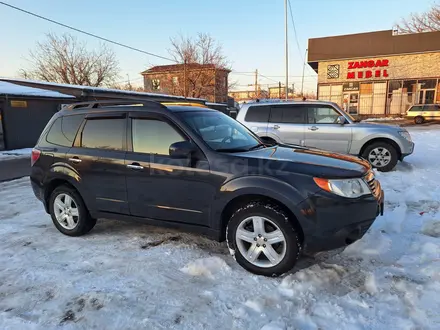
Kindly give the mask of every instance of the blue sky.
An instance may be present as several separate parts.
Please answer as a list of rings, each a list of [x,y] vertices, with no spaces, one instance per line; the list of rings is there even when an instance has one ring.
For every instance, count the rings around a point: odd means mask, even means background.
[[[284,0],[278,0],[145,0],[94,0],[61,1],[57,0],[4,0],[13,5],[62,22],[69,25],[157,54],[168,56],[169,38],[181,34],[194,37],[198,32],[207,32],[223,45],[224,52],[228,57],[234,70],[245,74],[231,74],[230,78],[242,86],[253,82],[253,77],[246,73],[258,69],[260,73],[274,80],[260,77],[260,84],[273,84],[279,80],[284,81]],[[308,38],[390,29],[401,18],[411,13],[428,9],[434,1],[428,0],[291,0],[301,54],[296,44],[289,13],[290,71],[290,83],[300,86],[302,70],[302,62]],[[19,69],[30,65],[27,59],[29,50],[49,32],[62,33],[70,30],[0,5],[0,30],[2,34],[2,45],[0,49],[0,76],[17,77]],[[141,83],[139,73],[152,65],[169,64],[169,62],[111,45],[120,62],[121,80],[125,80],[128,74],[133,83]],[[306,67],[305,90],[315,90],[316,80],[311,69]],[[80,39],[86,41],[91,48],[100,46],[94,38],[69,31]]]

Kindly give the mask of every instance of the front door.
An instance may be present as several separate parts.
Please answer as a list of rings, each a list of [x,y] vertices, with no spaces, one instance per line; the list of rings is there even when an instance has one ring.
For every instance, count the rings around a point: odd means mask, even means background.
[[[342,125],[337,123],[337,118],[342,115],[330,105],[310,105],[308,111],[308,124],[306,125],[305,136],[305,145],[308,147],[312,147],[335,152],[347,153],[351,142],[352,134],[352,130],[349,123]]]
[[[171,144],[188,139],[170,120],[165,117],[157,115],[132,114],[131,123],[132,151],[127,152],[126,165],[128,167],[127,180],[128,198],[131,215],[135,216],[177,222],[182,222],[208,226],[211,205],[215,194],[214,186],[208,184],[209,167],[207,161],[200,156],[197,161],[190,159],[174,159],[169,156],[169,148]]]
[[[86,120],[82,126],[82,130],[78,133],[73,146],[66,154],[67,161],[79,174],[79,179],[87,200],[94,204],[93,206],[96,211],[124,214],[128,214],[127,192],[126,185],[126,170],[124,162],[126,151],[126,127],[127,121],[125,113],[116,113],[106,114],[100,113],[86,116]]]
[[[419,104],[433,104],[435,99],[435,89],[425,89],[419,91]]]
[[[303,146],[305,137],[305,128],[307,113],[307,109],[304,105],[298,104],[299,105],[287,104],[283,105],[271,106],[271,109],[268,127],[268,136],[275,136],[284,143],[290,144],[294,144]]]

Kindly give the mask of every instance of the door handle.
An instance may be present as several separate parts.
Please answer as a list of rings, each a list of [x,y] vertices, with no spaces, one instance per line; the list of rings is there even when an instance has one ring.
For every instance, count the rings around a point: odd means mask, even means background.
[[[133,164],[128,164],[127,167],[128,168],[135,170],[141,170],[145,167],[142,166],[138,163],[131,163]]]
[[[275,129],[279,129],[280,127],[280,126],[275,124],[273,128]]]
[[[80,163],[82,160],[77,157],[71,157],[73,158],[69,158],[68,160],[74,163]]]
[[[318,127],[314,126],[310,127],[309,126],[308,130],[315,131],[319,129]]]

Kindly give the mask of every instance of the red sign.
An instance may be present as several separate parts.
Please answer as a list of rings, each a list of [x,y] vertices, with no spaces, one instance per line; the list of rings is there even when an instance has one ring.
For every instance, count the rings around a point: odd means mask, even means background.
[[[347,79],[354,79],[373,78],[389,77],[387,69],[381,69],[384,67],[388,67],[389,63],[389,59],[384,59],[382,60],[369,60],[348,62],[348,70],[361,69],[367,68],[369,69],[373,69],[375,70],[349,71],[347,74]]]

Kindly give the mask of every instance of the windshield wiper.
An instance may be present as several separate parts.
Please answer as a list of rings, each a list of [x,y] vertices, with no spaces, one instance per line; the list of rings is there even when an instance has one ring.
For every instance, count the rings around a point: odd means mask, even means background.
[[[262,147],[263,147],[263,148],[267,146],[264,144],[259,143],[259,144],[256,145],[246,150],[249,151],[259,149]]]

